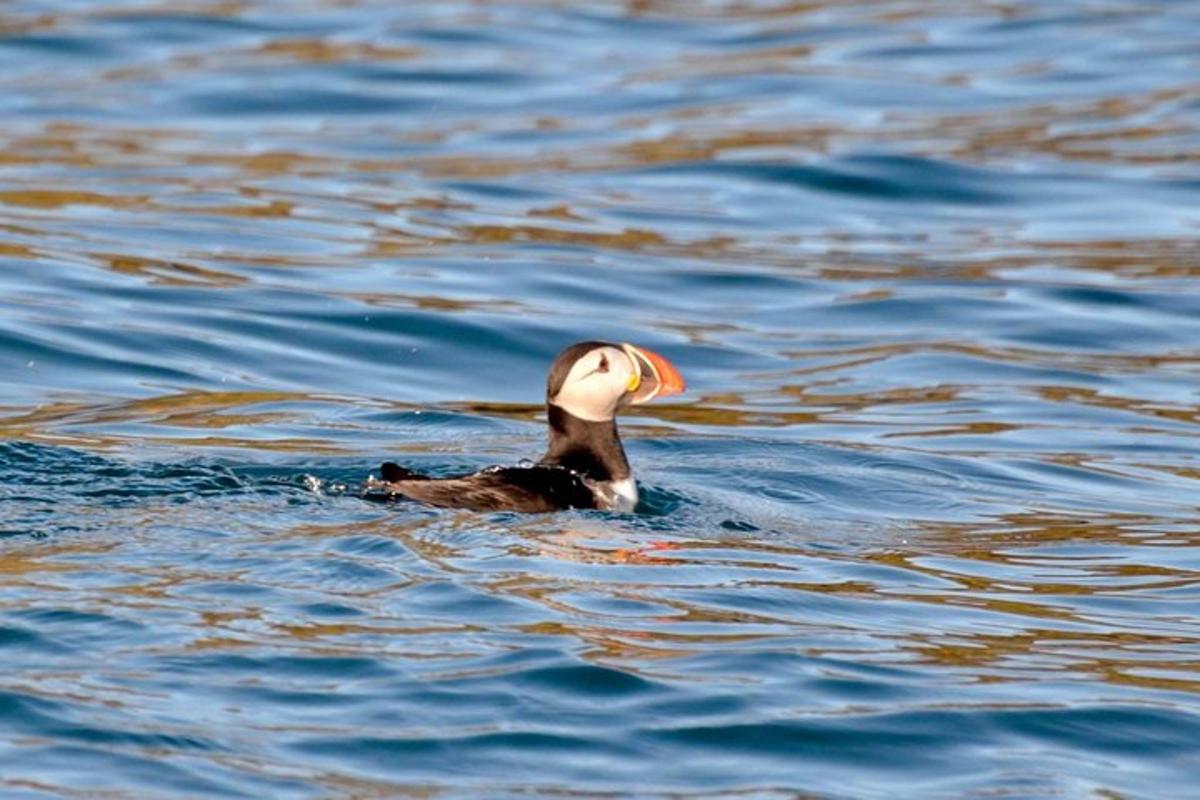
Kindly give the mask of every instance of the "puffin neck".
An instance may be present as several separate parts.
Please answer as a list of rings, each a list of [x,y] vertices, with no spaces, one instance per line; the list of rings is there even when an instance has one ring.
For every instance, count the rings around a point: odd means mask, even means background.
[[[622,480],[630,477],[631,471],[620,441],[615,420],[589,421],[576,417],[557,405],[547,403],[549,430],[549,448],[540,463],[564,467],[595,481],[607,481]]]

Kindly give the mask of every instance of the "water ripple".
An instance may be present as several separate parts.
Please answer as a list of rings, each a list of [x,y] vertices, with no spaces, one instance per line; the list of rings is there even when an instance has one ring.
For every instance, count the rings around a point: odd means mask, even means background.
[[[380,797],[401,795],[758,797],[1185,796],[1197,772],[1200,559],[1196,555],[1200,349],[1197,16],[1188,3],[681,2],[677,0],[388,3],[71,2],[14,1],[0,27],[0,647],[8,667],[0,684],[0,792],[7,796]],[[636,341],[667,355],[689,379],[686,396],[630,411],[621,428],[643,497],[635,514],[483,515],[363,501],[358,489],[386,457],[441,475],[540,454],[545,366],[561,346],[586,337]]]

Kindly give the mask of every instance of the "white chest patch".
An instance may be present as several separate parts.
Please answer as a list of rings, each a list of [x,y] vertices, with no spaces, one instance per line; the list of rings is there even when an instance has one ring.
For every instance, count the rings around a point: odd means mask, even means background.
[[[635,479],[631,476],[621,480],[604,482],[588,482],[597,498],[597,505],[604,510],[609,510],[621,513],[631,513],[638,503],[638,492]]]

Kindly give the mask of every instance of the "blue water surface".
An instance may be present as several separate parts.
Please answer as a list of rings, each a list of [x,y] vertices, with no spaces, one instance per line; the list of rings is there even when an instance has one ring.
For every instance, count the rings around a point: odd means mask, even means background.
[[[654,0],[373,1],[15,0],[0,8],[0,768],[3,797],[921,797],[1193,798],[1200,765],[1200,12],[1192,1],[771,2]],[[643,495],[636,513],[482,514],[364,501],[361,484],[386,458],[440,475],[539,455],[546,366],[565,344],[600,337],[658,350],[688,377],[687,394],[633,410],[621,426]]]

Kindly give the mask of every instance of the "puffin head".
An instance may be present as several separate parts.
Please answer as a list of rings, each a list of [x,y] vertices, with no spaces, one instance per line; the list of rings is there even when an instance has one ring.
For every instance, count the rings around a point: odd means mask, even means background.
[[[549,372],[546,401],[581,419],[597,422],[612,420],[619,409],[627,405],[644,403],[656,397],[680,394],[687,386],[678,370],[662,356],[652,351],[625,343],[619,344],[597,341],[575,343],[563,350],[556,358]]]

